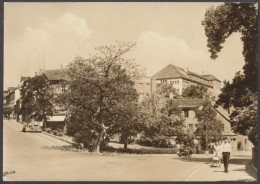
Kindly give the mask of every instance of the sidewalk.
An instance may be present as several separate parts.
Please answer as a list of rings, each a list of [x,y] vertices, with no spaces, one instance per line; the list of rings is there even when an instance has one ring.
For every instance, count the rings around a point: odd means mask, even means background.
[[[205,164],[193,172],[190,176],[186,181],[220,181],[218,182],[227,181],[235,181],[244,182],[242,181],[251,182],[255,182],[257,177],[257,173],[253,170],[251,159],[251,157],[247,155],[240,155],[236,156],[231,156],[231,158],[229,166],[229,172],[227,173],[224,172],[224,167],[223,163],[222,163],[220,168],[216,167],[211,167],[211,162],[212,161],[208,160],[210,162],[205,162]]]

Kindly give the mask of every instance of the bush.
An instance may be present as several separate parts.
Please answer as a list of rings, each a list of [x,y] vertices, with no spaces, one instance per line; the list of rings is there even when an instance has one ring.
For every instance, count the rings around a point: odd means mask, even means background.
[[[52,129],[51,128],[47,128],[44,130],[48,133],[52,133]]]
[[[65,134],[62,132],[57,132],[58,137],[59,136],[63,136]]]
[[[59,132],[63,132],[64,131],[60,128],[57,128],[58,133]]]
[[[53,135],[57,135],[58,133],[58,131],[57,130],[53,130]]]
[[[129,149],[119,148],[115,148],[108,146],[104,147],[102,147],[101,151],[108,152],[126,153],[135,154],[176,154],[178,150],[176,149],[164,148],[148,149],[143,149],[145,148],[139,149],[131,149],[127,148]]]
[[[83,143],[85,148],[88,148],[89,151],[93,151],[93,150],[95,147],[95,142],[97,138],[97,134],[93,133],[95,132],[89,131],[82,131],[75,133],[73,137],[73,140],[78,143]]]
[[[172,145],[171,144],[171,143],[167,141],[167,139],[163,137],[157,137],[153,139],[147,138],[142,138],[136,141],[136,143],[141,145],[144,146],[154,147],[161,148],[171,148],[174,146]]]

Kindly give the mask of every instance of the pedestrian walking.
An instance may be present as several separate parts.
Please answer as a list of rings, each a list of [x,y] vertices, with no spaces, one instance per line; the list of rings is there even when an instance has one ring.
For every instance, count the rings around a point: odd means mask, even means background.
[[[221,146],[222,155],[223,155],[224,171],[226,173],[228,172],[228,168],[230,157],[231,149],[231,145],[228,141],[227,137],[226,136],[223,140],[223,142]]]

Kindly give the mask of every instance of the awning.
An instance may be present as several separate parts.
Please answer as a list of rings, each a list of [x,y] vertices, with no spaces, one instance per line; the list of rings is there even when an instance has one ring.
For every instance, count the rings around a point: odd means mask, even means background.
[[[47,122],[63,122],[64,121],[66,116],[64,115],[56,115],[52,116],[48,116],[47,118]]]

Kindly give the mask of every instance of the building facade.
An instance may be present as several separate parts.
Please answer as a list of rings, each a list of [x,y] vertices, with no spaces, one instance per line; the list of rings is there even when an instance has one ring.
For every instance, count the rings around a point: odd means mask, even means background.
[[[223,137],[227,137],[230,142],[232,146],[232,150],[251,150],[252,148],[252,143],[249,141],[247,136],[239,135],[234,133],[232,130],[229,118],[229,116],[226,110],[221,107],[217,107],[212,106],[212,108],[216,111],[217,115],[217,120],[220,120],[222,125],[222,130],[221,134]],[[189,129],[190,131],[195,132],[197,128],[198,123],[199,123],[197,119],[195,114],[195,110],[201,106],[202,102],[200,99],[188,98],[181,98],[179,99],[175,99],[175,101],[182,110],[182,115],[185,119],[185,129]]]
[[[156,89],[156,84],[161,83],[168,83],[172,84],[174,88],[175,88],[179,95],[182,95],[184,89],[191,85],[200,85],[204,86],[210,90],[211,91],[219,93],[221,86],[221,81],[212,75],[211,74],[205,75],[200,75],[193,72],[187,70],[185,71],[184,69],[174,65],[170,64],[152,76],[152,90]]]

